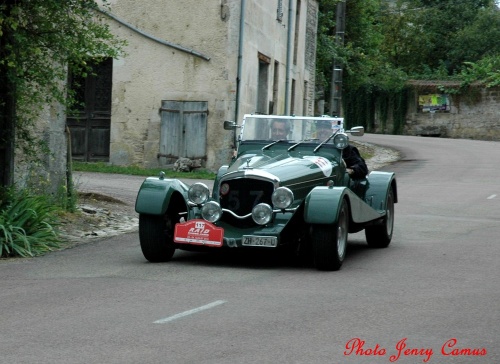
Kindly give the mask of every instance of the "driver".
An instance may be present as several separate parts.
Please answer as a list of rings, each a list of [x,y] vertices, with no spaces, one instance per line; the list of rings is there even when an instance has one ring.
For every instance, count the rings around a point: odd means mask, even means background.
[[[366,177],[368,173],[368,168],[364,160],[361,156],[357,148],[349,144],[346,148],[342,150],[342,157],[346,165],[346,171],[352,179],[362,179]],[[332,127],[331,121],[324,120],[318,122],[316,126],[317,130],[317,136],[320,141],[326,140],[327,138],[331,136],[334,131]]]
[[[316,123],[316,135],[320,142],[324,141],[325,140],[329,137],[331,136],[334,131],[332,127],[332,122],[327,120],[321,120]]]
[[[287,140],[291,127],[290,128],[290,123],[288,120],[280,119],[276,119],[271,121],[271,139],[274,140]]]

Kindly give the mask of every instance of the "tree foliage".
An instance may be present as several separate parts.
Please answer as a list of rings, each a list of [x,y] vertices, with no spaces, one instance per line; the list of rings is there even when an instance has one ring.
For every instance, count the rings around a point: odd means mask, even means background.
[[[65,87],[69,64],[75,73],[83,75],[90,71],[87,62],[89,58],[100,57],[118,57],[122,52],[124,43],[113,36],[97,10],[98,6],[94,0],[3,0],[0,5],[0,126],[5,130],[16,130],[16,146],[23,145],[25,152],[33,152],[34,146],[40,145],[31,129],[40,114],[42,107],[55,101],[71,106],[72,96]],[[13,134],[5,133],[0,138],[0,144],[6,144]]]
[[[338,0],[320,1],[320,12],[318,37],[317,72],[317,82],[323,82],[324,88],[331,80],[332,59],[340,59],[344,66],[344,86],[353,89],[361,87],[371,89],[399,89],[404,83],[405,75],[401,70],[386,54],[385,37],[386,26],[383,22],[383,11],[387,7],[384,0],[346,1],[346,12],[347,16],[345,36],[343,45],[335,44],[335,11]]]
[[[500,55],[500,13],[493,0],[410,0],[398,2],[398,11],[394,13],[391,19],[400,23],[401,27],[392,31],[400,37],[403,32],[408,34],[396,55],[405,61],[400,64],[410,76],[425,74],[429,70],[436,70],[440,76],[445,71],[447,76],[452,76],[460,72],[464,66],[464,62],[477,62],[486,56]]]
[[[19,0],[15,1],[4,1],[0,7],[0,36],[5,37],[7,41],[0,54],[0,65],[7,73],[8,78],[17,88],[17,96],[29,96],[31,101],[36,100],[46,103],[50,103],[55,99],[61,102],[67,102],[65,89],[60,87],[60,82],[66,80],[68,64],[75,66],[76,70],[83,73],[87,71],[86,64],[89,57],[117,57],[122,50],[123,42],[114,37],[97,12],[98,7],[94,0]],[[21,98],[18,102],[27,101]]]
[[[320,12],[318,36],[318,80],[326,83],[330,81],[332,60],[336,57],[342,59],[348,76],[346,85],[353,88],[369,86],[384,89],[398,89],[407,78],[417,78],[428,77],[432,74],[439,77],[451,77],[484,58],[500,57],[500,12],[494,0],[367,0],[361,1],[347,0],[345,44],[341,46],[335,44],[335,15],[337,0],[322,0],[320,4]]]
[[[348,107],[363,108],[363,110],[345,110],[350,115],[359,115],[365,125],[376,104],[381,106],[381,100],[387,100],[390,109],[402,116],[401,106],[396,112],[396,104],[401,105],[405,97],[405,84],[408,79],[461,80],[464,86],[479,80],[488,86],[499,86],[500,32],[500,10],[493,0],[346,0],[346,32],[343,47],[335,43],[335,11],[338,0],[321,0],[320,5],[318,44],[318,82],[323,82],[327,94],[325,99],[329,99],[327,83],[331,82],[332,59],[340,57],[344,65],[344,104]]]
[[[331,71],[333,59],[338,56],[338,50],[335,43],[335,15],[336,5],[339,0],[332,0],[328,1],[321,1],[319,5],[318,26],[316,64],[316,81],[319,88],[326,88],[331,78]]]

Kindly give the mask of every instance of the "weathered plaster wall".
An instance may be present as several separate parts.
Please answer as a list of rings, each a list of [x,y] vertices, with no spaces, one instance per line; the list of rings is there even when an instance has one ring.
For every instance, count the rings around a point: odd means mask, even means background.
[[[158,38],[193,50],[210,57],[209,61],[161,44],[147,38],[113,21],[110,21],[114,33],[128,41],[127,55],[114,63],[110,163],[123,165],[138,164],[146,166],[156,166],[159,149],[160,125],[160,108],[162,100],[198,100],[208,101],[211,113],[208,122],[208,133],[207,138],[211,141],[207,153],[212,162],[217,151],[227,147],[228,141],[220,134],[222,122],[229,109],[227,97],[230,92],[231,84],[228,80],[226,56],[227,52],[226,23],[221,17],[221,8],[219,2],[201,6],[198,1],[147,1],[138,6],[135,0],[114,0],[110,12],[133,26]]]
[[[111,0],[110,12],[133,26],[158,38],[192,49],[209,57],[209,61],[161,44],[146,38],[111,19],[107,19],[114,34],[128,41],[127,55],[113,64],[113,94],[111,128],[110,163],[121,165],[158,166],[157,154],[160,146],[160,108],[162,100],[207,101],[209,111],[207,129],[207,168],[214,170],[229,160],[232,148],[233,134],[222,129],[223,120],[241,119],[242,115],[256,111],[258,80],[258,52],[270,58],[270,71],[268,79],[269,101],[273,99],[274,61],[279,63],[278,71],[280,83],[277,89],[277,111],[284,114],[286,67],[286,52],[288,24],[288,2],[284,0],[284,17],[281,23],[276,20],[276,3],[265,0],[247,1],[243,48],[243,67],[241,77],[239,115],[235,115],[236,105],[238,58],[238,47],[241,5],[241,0],[225,0],[214,2],[200,2],[196,0],[152,0],[138,4],[137,0]],[[314,94],[314,65],[311,45],[305,42],[306,18],[317,18],[317,0],[301,1],[301,17],[302,29],[298,52],[299,57],[291,75],[296,81],[295,105],[297,114],[308,114],[312,107],[302,101]],[[315,31],[309,29],[309,41],[316,41]],[[304,95],[303,84],[308,81],[308,95]],[[307,59],[309,65],[306,73],[304,65]],[[305,47],[308,47],[308,55],[304,57]]]

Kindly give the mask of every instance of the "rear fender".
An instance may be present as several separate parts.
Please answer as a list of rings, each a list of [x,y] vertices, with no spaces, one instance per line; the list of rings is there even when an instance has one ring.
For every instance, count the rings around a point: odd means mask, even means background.
[[[384,212],[385,214],[388,193],[392,188],[394,195],[394,203],[398,202],[397,184],[395,174],[391,172],[386,172],[372,171],[367,178],[368,180],[367,189],[365,195],[365,199],[366,203],[370,205],[374,209],[380,212]]]
[[[155,177],[149,177],[144,181],[139,190],[135,206],[135,211],[140,214],[163,215],[168,209],[171,199],[175,196],[176,203],[178,203],[179,199],[183,199],[187,207],[187,193],[189,186],[176,179],[163,179]],[[177,210],[183,210],[182,206],[178,206]]]

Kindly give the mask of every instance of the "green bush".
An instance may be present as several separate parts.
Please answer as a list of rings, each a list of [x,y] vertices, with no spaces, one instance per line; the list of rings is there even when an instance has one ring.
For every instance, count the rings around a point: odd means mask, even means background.
[[[56,229],[58,222],[57,214],[58,208],[53,205],[45,196],[31,196],[27,192],[9,191],[0,195],[4,197],[0,202],[0,257],[12,257],[16,256],[25,257],[30,257],[40,255],[61,247],[61,241],[58,237]]]

